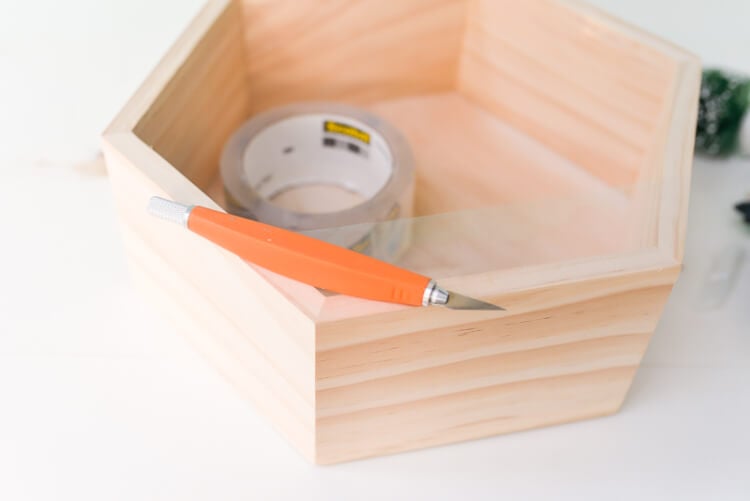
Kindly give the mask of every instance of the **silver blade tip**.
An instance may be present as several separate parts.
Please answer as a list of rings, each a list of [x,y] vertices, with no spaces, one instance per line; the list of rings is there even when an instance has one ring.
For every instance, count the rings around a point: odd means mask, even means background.
[[[452,309],[469,310],[484,310],[488,311],[492,310],[499,311],[507,311],[503,307],[466,296],[450,291],[448,291],[449,297],[445,306]]]

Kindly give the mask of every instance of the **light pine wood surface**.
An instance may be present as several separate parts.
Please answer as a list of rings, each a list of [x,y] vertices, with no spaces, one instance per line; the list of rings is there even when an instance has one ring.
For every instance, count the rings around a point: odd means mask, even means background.
[[[488,0],[327,1],[211,0],[107,130],[103,141],[130,266],[143,291],[310,462],[332,463],[613,413],[620,407],[681,266],[700,65],[693,56],[577,2]],[[434,308],[410,308],[327,294],[251,265],[184,230],[146,215],[146,200],[155,194],[219,209],[223,204],[217,161],[225,140],[241,122],[259,110],[303,99],[343,101],[370,109],[396,125],[408,137],[417,161],[416,238],[401,264],[438,277],[450,288],[507,306],[507,312],[463,312]]]

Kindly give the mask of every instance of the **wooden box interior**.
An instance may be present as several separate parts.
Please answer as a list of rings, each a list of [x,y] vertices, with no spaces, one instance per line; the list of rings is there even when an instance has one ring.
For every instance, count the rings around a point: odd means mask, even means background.
[[[220,205],[224,203],[218,169],[220,152],[228,136],[253,113],[302,99],[340,101],[367,108],[389,120],[407,136],[417,159],[416,216],[461,213],[470,217],[434,218],[433,233],[443,233],[442,245],[421,245],[419,236],[401,263],[439,278],[463,274],[455,263],[484,263],[484,269],[500,269],[551,263],[606,254],[624,253],[655,245],[648,197],[660,180],[657,176],[678,65],[665,52],[600,24],[570,6],[553,1],[410,0],[406,2],[281,0],[247,0],[232,3],[213,24],[145,116],[134,127],[135,134]],[[471,230],[472,209],[485,225]]]

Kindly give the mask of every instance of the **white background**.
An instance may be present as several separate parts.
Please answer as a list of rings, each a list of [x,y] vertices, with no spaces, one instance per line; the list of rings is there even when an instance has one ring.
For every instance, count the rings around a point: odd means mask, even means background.
[[[100,132],[200,6],[201,0],[39,0],[32,2],[0,1],[0,496],[0,500],[271,499],[750,499],[750,263],[746,262],[730,298],[718,308],[701,308],[701,288],[717,256],[734,247],[750,252],[750,235],[731,213],[731,204],[750,190],[750,161],[696,162],[686,266],[622,411],[616,416],[330,467],[314,467],[305,462],[130,288],[106,177],[87,174],[74,165],[95,156]],[[708,62],[750,72],[750,1],[597,0],[596,4],[696,52]]]

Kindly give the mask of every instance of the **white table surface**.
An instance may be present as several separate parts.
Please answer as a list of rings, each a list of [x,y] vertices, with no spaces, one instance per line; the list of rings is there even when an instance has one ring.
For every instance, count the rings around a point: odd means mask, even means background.
[[[97,136],[201,4],[201,0],[161,1],[82,0],[21,2],[0,1],[0,359],[0,500],[272,499],[750,499],[750,263],[746,262],[730,298],[717,309],[698,309],[702,286],[717,255],[733,246],[750,253],[750,234],[733,216],[730,206],[750,190],[750,161],[696,162],[685,268],[621,413],[610,417],[331,467],[315,467],[305,463],[163,319],[140,299],[129,283],[106,176],[86,175],[72,166],[97,154]],[[693,50],[707,61],[750,72],[750,2],[743,0],[696,1],[598,0],[594,3]]]

